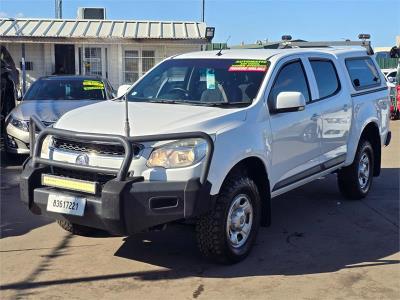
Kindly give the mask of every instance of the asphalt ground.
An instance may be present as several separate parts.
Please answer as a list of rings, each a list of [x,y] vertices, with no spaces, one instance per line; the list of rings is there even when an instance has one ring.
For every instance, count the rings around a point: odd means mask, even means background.
[[[74,236],[64,231],[52,220],[44,217],[32,215],[20,201],[18,184],[23,158],[15,160],[2,156],[1,181],[0,298],[5,299],[161,299],[378,299],[400,299],[399,215],[400,121],[392,121],[391,126],[393,136],[391,145],[383,150],[382,175],[374,180],[372,189],[368,197],[362,201],[345,201],[338,192],[335,175],[333,174],[273,199],[273,226],[260,229],[254,250],[244,262],[230,266],[216,265],[202,258],[197,249],[192,225],[175,225],[162,232],[148,232],[125,238],[102,235],[93,238]]]

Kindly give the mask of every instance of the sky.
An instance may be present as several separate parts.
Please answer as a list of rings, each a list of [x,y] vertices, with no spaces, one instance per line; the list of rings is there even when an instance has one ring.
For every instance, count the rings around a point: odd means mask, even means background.
[[[257,40],[266,40],[273,41],[280,40],[282,35],[289,34],[295,39],[302,39],[310,41],[356,39],[359,33],[370,33],[373,47],[395,46],[395,36],[400,34],[400,0],[273,0],[205,0],[205,20],[208,26],[216,27],[214,42],[224,42],[229,38],[228,45],[234,45],[242,43],[253,43]],[[201,0],[63,0],[63,18],[76,18],[77,7],[105,7],[107,11],[107,19],[156,20],[201,21]],[[54,0],[0,0],[0,17],[53,18],[55,13]]]

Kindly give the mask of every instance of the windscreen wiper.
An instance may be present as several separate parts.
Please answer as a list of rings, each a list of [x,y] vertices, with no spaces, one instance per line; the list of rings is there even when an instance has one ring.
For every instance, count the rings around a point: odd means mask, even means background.
[[[223,107],[242,107],[250,105],[253,102],[203,102],[202,104],[206,106]]]
[[[146,102],[153,103],[157,103],[174,104],[180,104],[184,103],[184,101],[180,101],[165,99],[150,99],[152,100],[147,100]]]

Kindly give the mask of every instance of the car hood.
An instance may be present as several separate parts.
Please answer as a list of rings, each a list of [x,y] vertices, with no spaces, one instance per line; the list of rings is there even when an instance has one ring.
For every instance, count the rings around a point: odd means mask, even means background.
[[[136,136],[169,133],[196,131],[203,131],[209,133],[214,133],[220,129],[245,120],[246,112],[244,108],[226,108],[176,104],[145,103],[129,102],[129,118],[131,136]],[[64,129],[81,132],[93,133],[114,134],[124,135],[125,115],[125,103],[120,101],[104,101],[93,106],[80,108],[67,113],[55,124],[54,128]]]
[[[29,120],[30,116],[34,115],[38,116],[40,120],[47,122],[55,122],[65,113],[76,108],[89,105],[92,105],[99,102],[95,100],[27,100],[21,102],[18,106],[13,109],[12,115],[21,120]]]

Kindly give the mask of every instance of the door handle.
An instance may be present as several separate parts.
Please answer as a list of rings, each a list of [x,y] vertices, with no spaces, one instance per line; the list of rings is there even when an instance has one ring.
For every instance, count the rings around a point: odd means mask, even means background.
[[[320,115],[316,113],[314,113],[310,119],[310,120],[315,121],[317,121],[320,117]]]

